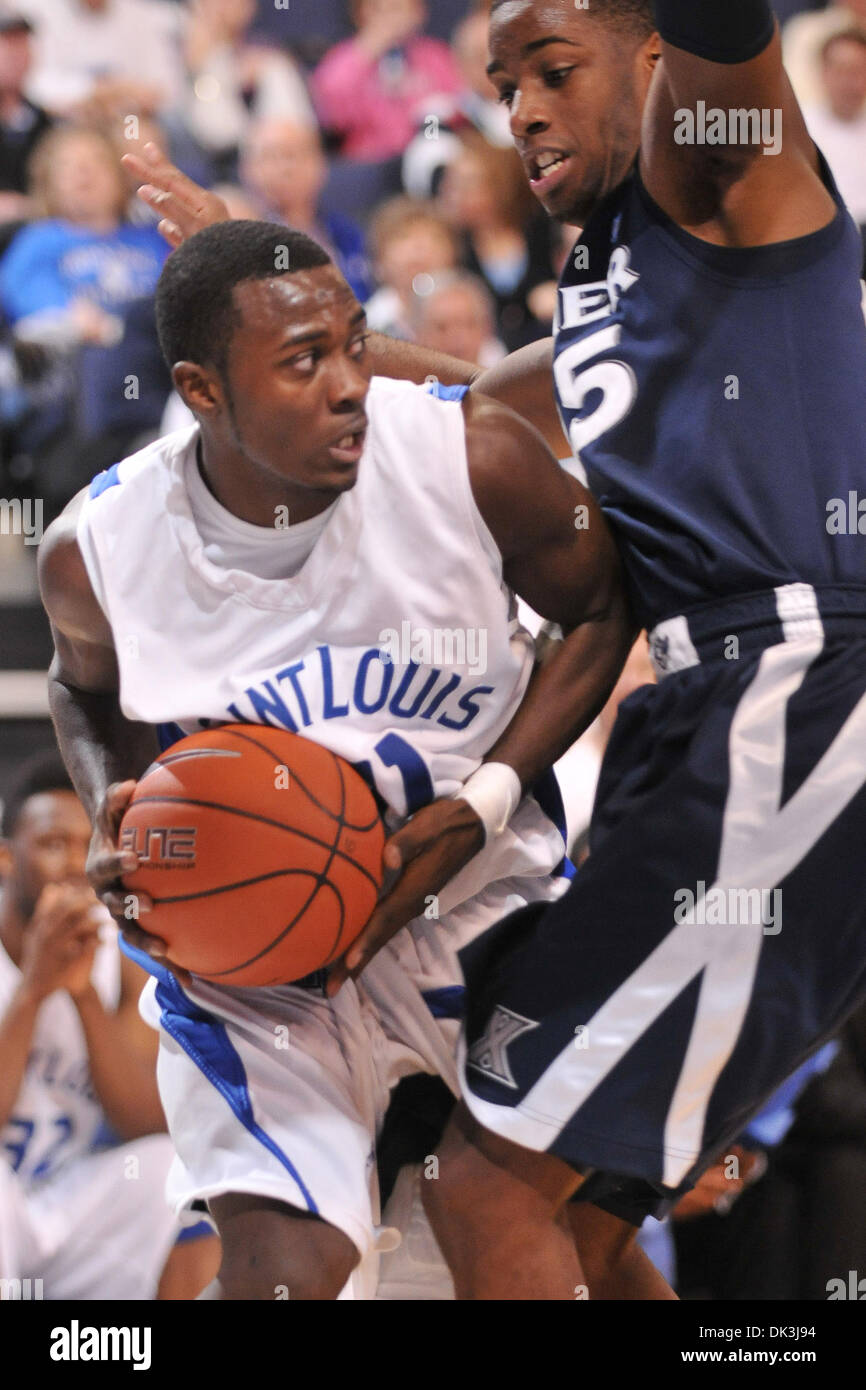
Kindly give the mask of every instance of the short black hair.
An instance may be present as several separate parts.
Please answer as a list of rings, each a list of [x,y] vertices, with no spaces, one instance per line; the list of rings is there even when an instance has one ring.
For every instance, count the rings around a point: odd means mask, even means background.
[[[2,820],[0,830],[4,838],[11,839],[15,833],[26,802],[32,797],[46,792],[63,791],[75,792],[74,784],[59,753],[53,751],[37,755],[29,760],[19,771],[3,802]]]
[[[246,281],[267,279],[333,264],[330,256],[313,238],[279,223],[248,220],[235,220],[214,224],[188,239],[169,257],[163,269],[156,291],[156,318],[161,349],[170,370],[179,360],[212,365],[224,372],[230,338],[239,321],[233,301],[233,288]]]
[[[656,30],[652,0],[588,0],[583,9],[589,17],[633,33],[644,38],[650,37]],[[491,12],[499,7],[508,0],[492,0]]]

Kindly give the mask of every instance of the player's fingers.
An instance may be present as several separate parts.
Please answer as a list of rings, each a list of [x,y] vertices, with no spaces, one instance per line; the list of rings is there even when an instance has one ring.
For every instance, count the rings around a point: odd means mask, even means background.
[[[161,963],[167,959],[167,946],[165,941],[144,931],[141,927],[131,922],[124,922],[122,930],[122,935],[125,941],[131,946]]]
[[[395,871],[403,868],[429,850],[442,851],[443,863],[449,863],[452,873],[480,847],[479,839],[483,840],[483,828],[477,814],[463,801],[450,799],[437,801],[417,813],[387,841],[383,854],[383,862],[386,870]]]
[[[145,182],[151,183],[191,205],[201,201],[207,196],[206,190],[182,172],[154,142],[150,141],[145,143],[139,155],[129,154],[130,166],[137,173],[141,170],[141,176]]]
[[[175,964],[166,957],[160,963],[178,982],[182,986],[188,988],[192,986],[193,982],[192,977],[189,972]]]
[[[87,870],[88,880],[93,890],[115,919],[135,917],[152,910],[152,901],[148,895],[138,890],[134,892],[123,883],[123,876],[134,872],[139,866],[139,858],[132,850],[122,850],[113,846],[93,853],[88,859]],[[121,785],[121,793],[124,785],[135,787],[135,783]]]
[[[184,987],[190,987],[193,982],[189,972],[170,960],[166,954],[167,948],[165,941],[145,932],[141,928],[126,922],[122,931],[122,935],[127,944],[153,960],[162,969],[166,970]]]
[[[222,199],[200,186],[174,165],[153,142],[148,142],[143,149],[141,158],[131,154],[129,168],[137,172],[140,168],[145,183],[138,194],[152,206],[163,209],[165,214],[175,218],[188,235],[203,226],[229,218],[228,210]],[[195,225],[187,226],[184,219],[188,216],[195,220]]]
[[[399,870],[415,859],[423,852],[439,843],[443,825],[448,817],[452,803],[436,803],[422,809],[387,840],[383,854],[383,862],[387,870]]]
[[[357,977],[380,948],[400,926],[390,926],[391,918],[387,910],[382,911],[381,904],[376,910],[367,925],[347,953],[330,968],[326,985],[326,995],[330,998],[335,996],[348,979]]]
[[[122,931],[123,938],[128,945],[154,958],[160,958],[165,955],[166,945],[160,939],[149,935],[132,922],[124,923]]]
[[[124,875],[134,873],[139,866],[138,856],[131,850],[123,850],[113,847],[98,850],[90,856],[87,866],[88,880],[98,893],[104,888],[120,881]]]
[[[379,904],[366,927],[346,953],[344,960],[346,977],[355,978],[363,971],[375,955],[398,931],[422,912],[430,895],[424,891],[429,885],[410,881],[410,870],[407,871],[398,888]]]
[[[118,831],[124,814],[132,798],[137,784],[135,779],[128,779],[122,782],[111,784],[107,789],[98,814],[98,821],[113,842],[116,841]]]
[[[163,218],[159,223],[157,228],[160,235],[176,250],[182,244],[185,239],[182,231],[175,223]]]
[[[162,217],[175,218],[186,220],[190,215],[192,211],[178,194],[174,193],[150,183],[143,183],[137,190],[138,197]]]
[[[130,921],[134,921],[151,912],[153,908],[152,900],[145,893],[132,893],[121,886],[107,888],[100,893],[100,900],[108,910],[113,918],[123,924]]]
[[[121,163],[127,172],[140,182],[144,182],[151,177],[152,168],[138,153],[128,152],[121,156]]]
[[[436,840],[435,853],[427,854],[420,852],[406,864],[398,880],[379,902],[368,924],[346,953],[344,960],[332,969],[334,994],[347,977],[357,978],[378,950],[396,933],[436,901],[436,894],[471,857],[477,847],[475,825],[461,825],[446,841]],[[453,813],[437,802],[444,822],[449,821]],[[430,820],[436,819],[434,808],[430,808]],[[432,848],[425,842],[421,849]]]
[[[325,984],[325,994],[328,999],[334,998],[349,978],[348,970],[344,958],[330,967]]]
[[[383,852],[383,866],[387,871],[396,872],[418,855],[424,849],[430,844],[430,835],[426,833],[423,825],[419,827],[411,820],[387,840]]]

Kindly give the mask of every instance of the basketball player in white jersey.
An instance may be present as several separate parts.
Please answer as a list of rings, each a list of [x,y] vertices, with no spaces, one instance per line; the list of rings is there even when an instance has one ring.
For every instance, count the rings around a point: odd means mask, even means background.
[[[178,1222],[164,1199],[164,1183],[173,1155],[158,1097],[155,1077],[156,1033],[139,1019],[138,1001],[144,979],[141,969],[118,952],[115,926],[87,882],[84,870],[92,829],[58,754],[28,765],[5,803],[0,861],[4,889],[0,898],[0,1297],[58,1299],[153,1299],[168,1256],[177,1297],[195,1297],[195,1253],[190,1246],[174,1248]],[[115,1133],[114,1147],[107,1148],[107,1122]]]
[[[370,377],[363,311],[321,247],[282,226],[240,221],[210,228],[185,244],[167,263],[156,298],[161,339],[176,385],[198,422],[102,474],[47,532],[40,554],[41,583],[57,646],[50,679],[52,711],[66,762],[95,827],[88,873],[104,900],[121,921],[126,901],[118,879],[138,862],[116,844],[117,822],[135,783],[168,740],[218,723],[256,721],[296,730],[367,769],[395,827],[431,798],[455,795],[455,824],[475,827],[479,853],[433,905],[380,953],[371,969],[330,1001],[318,978],[274,989],[232,989],[178,976],[142,955],[157,978],[144,991],[143,1010],[161,1024],[160,1091],[178,1156],[168,1187],[177,1210],[206,1201],[224,1242],[214,1297],[316,1299],[373,1295],[380,1239],[374,1149],[392,1085],[415,1070],[442,1075],[456,1095],[455,1051],[462,977],[456,952],[519,904],[558,897],[566,868],[555,792],[543,780],[524,797],[515,777],[476,769],[515,715],[533,672],[533,644],[514,616],[514,590],[569,634],[558,658],[535,677],[554,715],[574,738],[603,704],[629,649],[633,629],[622,601],[616,552],[589,494],[559,468],[538,434],[501,405]],[[464,633],[465,651],[436,662],[436,633]]]

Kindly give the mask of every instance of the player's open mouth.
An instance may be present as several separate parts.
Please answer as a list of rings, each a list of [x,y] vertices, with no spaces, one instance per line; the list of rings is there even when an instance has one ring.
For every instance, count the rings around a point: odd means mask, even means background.
[[[328,449],[332,459],[341,463],[356,464],[360,461],[365,444],[367,431],[366,426],[355,431],[349,432]]]
[[[571,156],[560,151],[548,150],[534,153],[530,156],[526,156],[524,160],[532,189],[537,194],[543,194],[554,188],[563,179],[571,161]]]

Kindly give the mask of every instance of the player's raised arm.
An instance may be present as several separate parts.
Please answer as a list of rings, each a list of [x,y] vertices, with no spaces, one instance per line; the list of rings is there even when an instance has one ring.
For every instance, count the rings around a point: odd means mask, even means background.
[[[49,672],[49,702],[59,746],[78,794],[95,828],[87,872],[93,887],[115,916],[123,917],[123,893],[109,890],[122,874],[137,868],[137,856],[117,851],[116,839],[119,822],[139,776],[160,751],[153,727],[125,719],[119,707],[117,658],[110,626],[96,598],[76,538],[76,522],[83,495],[79,494],[48,529],[39,548],[39,580],[43,600],[50,622],[56,651]],[[140,894],[142,911],[149,905]]]
[[[832,221],[836,208],[818,173],[818,157],[782,64],[781,42],[769,0],[654,0],[654,11],[662,42],[662,61],[657,69],[644,119],[641,173],[650,194],[678,224],[707,241],[726,246],[761,246],[809,234]]]

